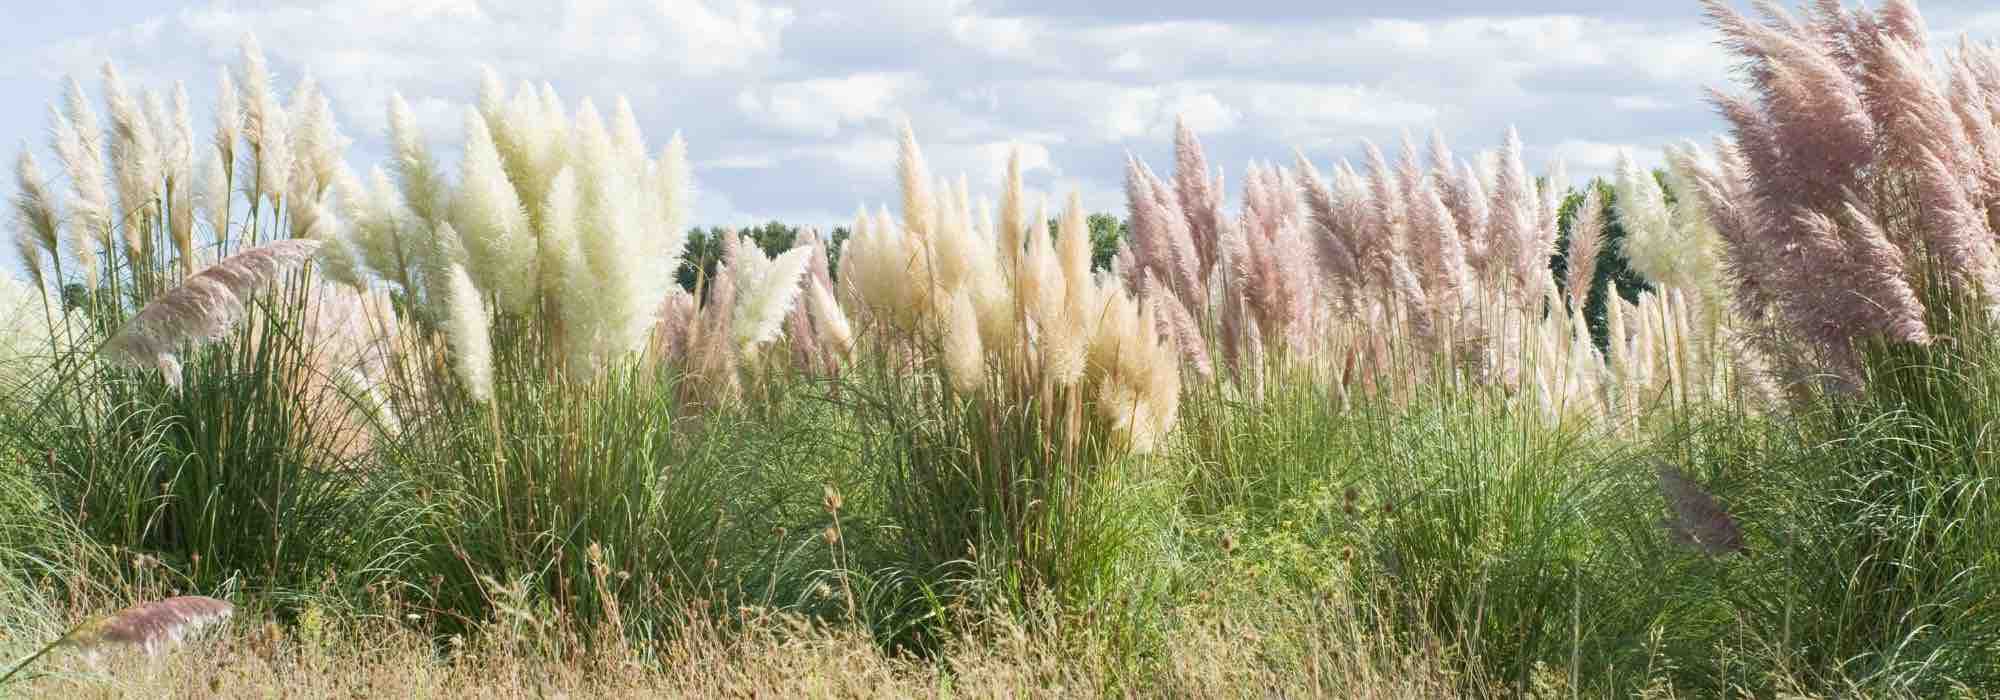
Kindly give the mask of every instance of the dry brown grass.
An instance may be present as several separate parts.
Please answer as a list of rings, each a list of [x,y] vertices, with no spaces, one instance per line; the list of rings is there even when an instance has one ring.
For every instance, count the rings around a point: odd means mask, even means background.
[[[952,644],[945,663],[887,656],[857,628],[820,626],[786,615],[745,612],[735,632],[698,620],[683,628],[678,640],[651,645],[601,644],[591,652],[547,653],[549,647],[583,648],[571,643],[538,644],[504,632],[434,645],[423,633],[377,621],[326,623],[313,614],[298,626],[282,627],[248,616],[216,634],[154,658],[136,653],[93,660],[70,654],[46,660],[33,681],[10,689],[32,697],[780,697],[1087,697],[1091,696],[1438,698],[1462,696],[1466,686],[1448,652],[1374,644],[1353,625],[1298,625],[1276,634],[1246,620],[1191,614],[1154,660],[1123,665],[1087,627],[1055,625],[1051,633],[1031,633],[1013,625]]]

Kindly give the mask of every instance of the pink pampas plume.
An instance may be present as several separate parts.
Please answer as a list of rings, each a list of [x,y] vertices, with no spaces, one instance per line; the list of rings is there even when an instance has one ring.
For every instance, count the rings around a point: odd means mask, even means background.
[[[1198,259],[1200,276],[1205,280],[1211,274],[1216,263],[1222,218],[1223,192],[1219,174],[1213,182],[1209,178],[1209,166],[1197,136],[1182,118],[1176,123],[1174,188],[1187,221],[1191,240]]]
[[[316,240],[283,240],[241,251],[188,278],[179,286],[158,296],[137,313],[107,344],[103,352],[110,357],[134,366],[159,367],[169,382],[178,386],[179,364],[175,354],[185,342],[218,340],[245,313],[244,298],[312,257],[323,243]]]
[[[1567,289],[1572,313],[1582,314],[1592,286],[1603,241],[1603,203],[1602,190],[1593,184],[1572,218],[1567,259]]]

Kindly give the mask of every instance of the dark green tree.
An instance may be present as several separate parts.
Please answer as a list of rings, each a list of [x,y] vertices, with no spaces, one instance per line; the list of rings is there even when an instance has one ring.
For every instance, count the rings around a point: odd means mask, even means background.
[[[711,227],[705,230],[697,227],[690,230],[689,238],[680,267],[675,272],[676,283],[692,293],[702,281],[712,276],[721,257],[721,236],[734,229]],[[760,226],[737,231],[749,237],[768,258],[791,249],[803,231],[797,226],[789,226],[777,221],[772,221]]]
[[[1089,216],[1087,220],[1090,231],[1092,247],[1092,269],[1100,271],[1109,268],[1115,255],[1118,244],[1129,235],[1129,222],[1110,214],[1098,213]]]

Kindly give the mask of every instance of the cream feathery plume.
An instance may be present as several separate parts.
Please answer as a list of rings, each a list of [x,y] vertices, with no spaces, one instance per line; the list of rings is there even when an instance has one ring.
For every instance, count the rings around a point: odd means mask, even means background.
[[[154,211],[159,187],[159,150],[155,132],[140,103],[128,92],[114,63],[106,60],[101,69],[111,129],[109,144],[113,178],[117,186],[119,210],[114,213],[113,223],[123,230],[129,256],[137,256],[141,247],[142,227],[138,223]]]
[[[853,352],[854,334],[846,314],[842,311],[829,288],[822,282],[813,280],[807,293],[807,302],[822,342],[839,356]]]
[[[242,64],[240,79],[243,91],[244,117],[244,135],[252,150],[256,192],[251,197],[279,198],[288,192],[288,180],[293,156],[288,139],[287,116],[278,101],[263,54],[254,36],[246,36],[242,45]]]
[[[466,141],[459,186],[451,202],[450,218],[468,250],[470,272],[481,287],[494,292],[500,312],[524,313],[535,303],[533,265],[537,251],[519,195],[508,180],[498,152],[484,118],[475,110],[468,108],[464,117]]]
[[[1027,307],[1031,319],[1044,328],[1061,324],[1064,313],[1067,290],[1061,264],[1056,255],[1044,212],[1039,209],[1030,230],[1027,253],[1021,264],[1021,274],[1014,284],[1018,300]]]
[[[215,148],[205,149],[197,179],[198,195],[197,204],[204,213],[204,221],[209,225],[211,233],[217,240],[227,240],[231,194],[228,179],[228,163]]]
[[[730,268],[737,308],[734,314],[732,330],[736,347],[748,353],[779,338],[786,316],[797,300],[801,290],[800,281],[810,260],[811,248],[795,248],[772,258],[766,258],[753,241],[744,236],[738,241],[736,254]]]
[[[168,181],[185,185],[188,181],[188,174],[193,165],[194,132],[189,98],[184,82],[176,81],[170,98],[171,120],[161,146],[162,167]]]
[[[101,137],[94,114],[78,83],[71,78],[67,83],[64,111],[51,106],[49,112],[54,148],[70,179],[73,197],[68,207],[72,223],[69,227],[70,248],[83,270],[87,286],[95,286],[98,273],[98,246],[109,230],[110,207],[105,189],[101,147]]]
[[[405,204],[424,226],[437,227],[444,219],[446,189],[441,169],[425,142],[407,103],[398,91],[389,97],[389,131],[393,154],[391,171],[395,174]]]
[[[535,265],[541,297],[551,300],[564,300],[565,281],[578,253],[575,248],[578,238],[580,194],[574,171],[565,166],[553,179],[543,209],[543,227],[536,241],[537,248]]]
[[[1069,387],[1082,380],[1087,368],[1087,356],[1093,324],[1091,315],[1097,307],[1097,286],[1091,275],[1088,225],[1082,207],[1079,194],[1071,192],[1059,223],[1053,254],[1060,277],[1062,301],[1058,315],[1040,320],[1037,350],[1041,359],[1044,379],[1056,386]]]
[[[464,266],[455,263],[450,266],[448,276],[448,320],[446,328],[452,350],[454,371],[473,401],[483,404],[491,402],[494,396],[494,385],[489,315],[479,290]],[[450,224],[444,224],[440,230],[449,230]]]
[[[934,216],[932,196],[929,189],[931,176],[910,124],[906,121],[901,127],[898,168],[904,216],[904,227],[910,237],[925,245],[930,233],[930,226]]]
[[[1025,210],[1019,148],[1010,149],[1000,202],[1000,215],[997,234],[994,238],[999,250],[1000,267],[1010,282],[1021,273],[1019,268],[1023,254],[1022,236],[1026,233]]]
[[[504,113],[507,106],[507,92],[499,73],[489,64],[481,64],[480,69],[480,82],[477,94],[476,108],[483,118],[492,119]],[[494,128],[490,122],[488,128]]]
[[[1602,213],[1604,206],[1601,188],[1593,182],[1572,219],[1569,234],[1566,286],[1572,313],[1583,314],[1594,281],[1604,236]]]
[[[237,85],[227,68],[220,70],[216,106],[214,115],[215,129],[212,138],[212,144],[228,168],[225,173],[232,172],[236,157],[237,144],[241,138],[243,122],[242,101]]]
[[[320,195],[333,186],[339,170],[342,166],[341,153],[348,147],[348,141],[339,131],[328,97],[315,88],[311,93],[306,92],[308,76],[295,93],[291,118],[297,155],[293,178],[303,178],[308,182],[296,185],[294,189],[305,188],[314,196]]]
[[[168,227],[181,263],[182,277],[193,274],[195,261],[193,234],[195,215],[195,190],[197,186],[194,156],[194,134],[188,96],[184,85],[177,81],[172,99],[173,122],[164,156],[170,197]]]
[[[970,274],[976,258],[987,257],[993,249],[992,242],[979,240],[977,232],[972,231],[969,212],[962,208],[964,198],[946,197],[936,209],[937,215],[935,228],[931,234],[931,269],[935,275],[933,279],[915,281],[919,283],[934,284],[942,294],[948,294],[960,287]]]
[[[322,243],[314,240],[280,240],[236,253],[184,280],[180,286],[162,293],[134,315],[105,346],[105,355],[133,366],[159,367],[169,382],[178,386],[179,364],[175,354],[184,342],[214,340],[224,335],[245,312],[244,298],[313,256]]]
[[[976,310],[969,290],[961,290],[950,297],[943,340],[942,357],[945,369],[953,387],[958,393],[967,395],[976,394],[985,381],[986,366]]]
[[[644,166],[647,148],[635,114],[628,99],[622,94],[615,97],[611,126],[612,144],[614,149],[624,157],[627,166],[636,172]]]
[[[60,251],[60,237],[61,217],[57,208],[56,195],[47,188],[47,179],[34,158],[25,141],[17,155],[15,174],[18,188],[13,199],[17,249],[39,288],[45,283],[41,255],[58,256]]]
[[[294,238],[318,240],[323,243],[315,259],[319,270],[328,281],[365,291],[366,284],[361,275],[362,264],[350,242],[346,230],[335,217],[335,209],[325,203],[324,198],[317,198],[301,193],[290,204],[292,211],[290,216]]]
[[[1559,227],[1559,214],[1562,202],[1570,189],[1566,162],[1558,157],[1549,167],[1549,171],[1538,184],[1541,201],[1538,220],[1539,250],[1550,256],[1555,254],[1557,240],[1560,234]]]

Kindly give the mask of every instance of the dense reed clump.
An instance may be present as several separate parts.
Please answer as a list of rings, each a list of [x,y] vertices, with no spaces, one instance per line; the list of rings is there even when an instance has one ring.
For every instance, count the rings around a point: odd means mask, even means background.
[[[1731,125],[1733,140],[1719,142],[1711,159],[1690,146],[1674,157],[1721,239],[1729,298],[1789,385],[1817,376],[1852,389],[1864,369],[1859,345],[1871,340],[1920,345],[1950,340],[1956,318],[1991,316],[2000,280],[1994,249],[1996,211],[2000,211],[2000,134],[1990,96],[2000,92],[2000,63],[1991,47],[1968,42],[1934,62],[1925,25],[1912,3],[1897,1],[1871,12],[1823,2],[1796,18],[1774,6],[1763,6],[1764,22],[1744,17],[1719,1],[1704,4],[1731,51],[1742,59],[1749,94],[1714,92],[1710,97]]]
[[[1178,416],[1181,368],[1171,340],[1160,330],[1161,304],[1126,293],[1116,278],[1092,274],[1085,216],[1074,195],[1051,232],[1048,217],[1026,202],[1017,158],[1010,162],[995,221],[976,211],[964,182],[933,181],[913,135],[906,127],[899,166],[904,215],[861,214],[841,259],[840,285],[859,323],[856,334],[873,352],[873,388],[855,399],[871,467],[878,470],[886,500],[885,518],[903,533],[875,555],[884,562],[876,578],[907,582],[905,588],[884,595],[890,619],[937,618],[938,597],[957,605],[1086,606],[1147,595],[1133,585],[1129,560],[1140,548],[1147,518],[1134,507],[1144,475],[1130,470],[1126,457],[1163,450]]]
[[[1423,156],[1407,139],[1396,165],[1370,144],[1365,173],[1344,162],[1325,177],[1302,156],[1292,169],[1254,164],[1245,172],[1242,213],[1232,218],[1222,211],[1221,178],[1212,177],[1198,139],[1183,126],[1176,139],[1175,173],[1165,180],[1135,159],[1127,164],[1127,191],[1133,234],[1118,254],[1118,268],[1129,288],[1162,306],[1161,325],[1171,330],[1180,353],[1197,377],[1209,377],[1216,357],[1234,391],[1255,396],[1274,367],[1296,366],[1318,380],[1361,391],[1403,392],[1429,381],[1505,386],[1552,414],[1586,415],[1600,410],[1604,367],[1576,313],[1569,313],[1548,265],[1560,235],[1560,206],[1567,183],[1560,169],[1538,181],[1527,176],[1518,139],[1510,132],[1504,148],[1469,161],[1458,160],[1439,136]]]
[[[313,257],[328,226],[318,204],[344,143],[310,77],[301,81],[288,104],[279,99],[255,41],[245,44],[239,71],[226,75],[213,143],[198,142],[184,89],[176,88],[170,101],[127,85],[114,65],[102,69],[105,123],[77,81],[70,81],[62,106],[50,108],[51,133],[68,187],[62,188],[23,153],[13,220],[23,225],[21,248],[45,313],[18,357],[46,370],[42,380],[13,388],[4,417],[11,449],[37,456],[33,483],[47,504],[96,541],[150,553],[199,588],[248,573],[264,588],[296,583],[315,567],[351,564],[357,548],[341,536],[362,519],[350,496],[367,488],[352,461],[388,425],[378,407],[364,398],[385,375],[373,357],[394,328],[381,322],[388,309],[356,295],[323,293],[301,264]]]

